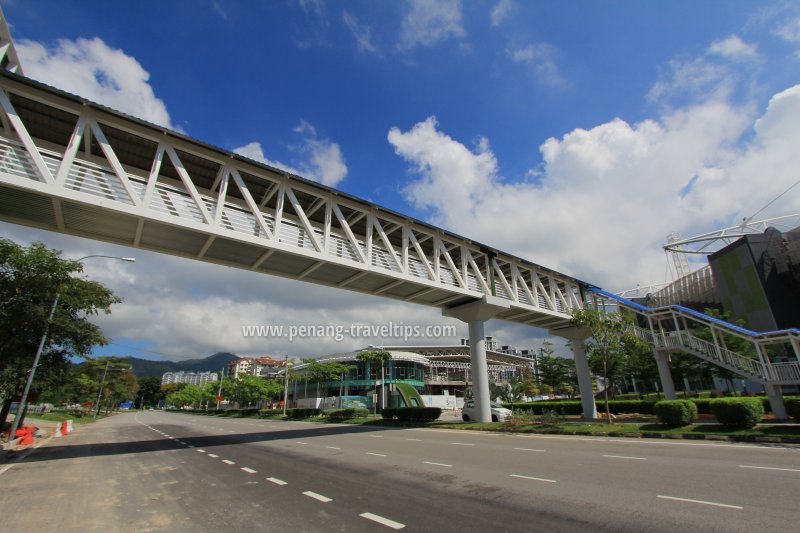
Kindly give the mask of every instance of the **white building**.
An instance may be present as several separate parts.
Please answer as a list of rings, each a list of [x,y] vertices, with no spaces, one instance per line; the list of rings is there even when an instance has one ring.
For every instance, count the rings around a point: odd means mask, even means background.
[[[215,372],[185,372],[182,371],[178,372],[167,372],[162,375],[162,385],[177,383],[183,383],[202,386],[206,383],[218,381],[218,374]]]

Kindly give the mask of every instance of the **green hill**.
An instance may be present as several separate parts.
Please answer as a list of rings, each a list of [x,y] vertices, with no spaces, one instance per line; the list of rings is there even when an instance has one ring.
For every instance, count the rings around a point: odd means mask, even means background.
[[[219,371],[231,361],[239,359],[239,356],[226,352],[220,352],[205,358],[199,359],[192,359],[181,361],[158,361],[142,359],[130,356],[120,358],[121,362],[132,365],[133,372],[137,377],[154,376],[160,377],[166,372],[176,372],[180,371],[189,372],[212,371]]]

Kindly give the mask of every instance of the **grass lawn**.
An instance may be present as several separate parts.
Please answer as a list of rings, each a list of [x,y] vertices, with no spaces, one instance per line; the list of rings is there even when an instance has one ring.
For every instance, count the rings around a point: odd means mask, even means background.
[[[36,419],[49,421],[60,422],[67,420],[73,420],[73,423],[81,424],[82,423],[89,423],[94,421],[93,414],[84,415],[80,412],[75,412],[55,411],[50,413],[40,414],[28,414],[26,418],[32,420]],[[102,413],[98,415],[98,420],[105,417]]]

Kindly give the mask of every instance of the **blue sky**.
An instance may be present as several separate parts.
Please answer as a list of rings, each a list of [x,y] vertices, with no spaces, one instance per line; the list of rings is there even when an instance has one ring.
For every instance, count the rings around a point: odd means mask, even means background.
[[[712,1],[525,2],[521,0],[364,2],[275,1],[271,2],[62,2],[1,0],[27,75],[115,108],[178,129],[198,139],[266,161],[613,290],[666,281],[669,275],[661,245],[670,231],[689,236],[731,225],[755,212],[799,178],[796,143],[800,113],[800,10],[794,2]],[[330,352],[359,345],[250,343],[235,336],[235,322],[226,325],[217,347],[190,334],[178,340],[136,333],[123,323],[179,314],[173,328],[199,329],[191,309],[252,306],[253,315],[303,321],[326,320],[327,314],[355,305],[370,309],[371,320],[444,321],[435,311],[319,289],[316,302],[294,302],[292,284],[139,252],[147,260],[126,269],[132,287],[153,271],[197,269],[195,284],[164,278],[171,300],[158,307],[131,292],[124,307],[102,323],[113,337],[173,358],[228,349],[243,353]],[[40,239],[64,249],[66,255],[102,245],[4,225],[1,232],[18,240]],[[546,333],[493,324],[505,341],[527,347]],[[800,193],[795,189],[762,217],[800,212]],[[251,293],[253,283],[286,296],[269,304],[230,295]],[[223,270],[230,287],[215,293],[204,280],[218,278]]]

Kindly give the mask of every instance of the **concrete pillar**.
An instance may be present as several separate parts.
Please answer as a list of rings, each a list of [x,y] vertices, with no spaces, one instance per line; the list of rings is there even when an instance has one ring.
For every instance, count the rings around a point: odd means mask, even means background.
[[[443,315],[459,319],[468,323],[470,341],[471,373],[473,397],[479,422],[491,422],[490,398],[486,354],[484,322],[501,312],[510,308],[510,302],[497,297],[485,295],[482,300],[475,301],[452,308],[444,309]]]
[[[772,412],[776,419],[789,419],[788,414],[786,410],[782,394],[781,386],[773,384],[765,384],[764,386],[770,405]]]
[[[676,399],[676,393],[669,365],[669,359],[667,351],[655,350],[654,354],[665,399],[670,400]]]
[[[569,328],[567,329],[555,330],[551,331],[552,334],[566,338],[571,342],[582,405],[583,417],[590,419],[597,418],[597,411],[593,387],[593,382],[585,351],[584,341],[589,337],[589,333],[587,329],[583,328]]]
[[[491,421],[490,396],[488,370],[486,359],[485,339],[484,322],[479,320],[469,321],[470,358],[472,373],[472,389],[473,397],[477,410],[479,421]]]

